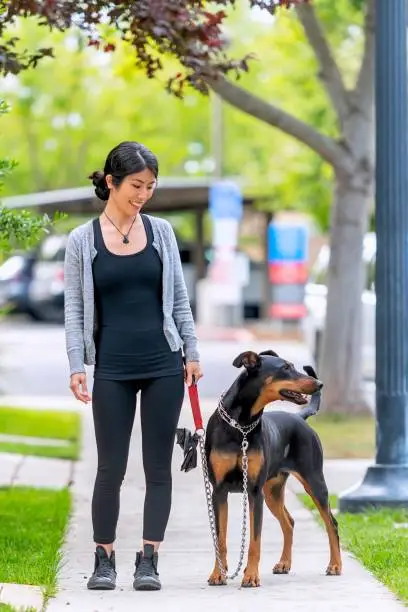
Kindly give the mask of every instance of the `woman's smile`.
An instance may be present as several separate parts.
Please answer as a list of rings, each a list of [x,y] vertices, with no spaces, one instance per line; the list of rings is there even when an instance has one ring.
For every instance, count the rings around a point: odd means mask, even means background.
[[[143,207],[144,203],[143,201],[129,200],[130,205],[137,211],[141,209]]]

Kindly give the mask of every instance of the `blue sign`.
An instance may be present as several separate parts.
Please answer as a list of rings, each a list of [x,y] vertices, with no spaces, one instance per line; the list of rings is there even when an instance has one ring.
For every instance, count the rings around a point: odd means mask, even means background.
[[[283,262],[287,261],[294,262],[303,262],[307,260],[308,252],[308,231],[306,225],[292,225],[280,223],[270,223],[268,230],[268,262]]]
[[[211,185],[209,192],[209,209],[210,213],[214,219],[231,219],[240,220],[243,213],[243,198],[240,189],[237,184],[231,181],[221,180]]]

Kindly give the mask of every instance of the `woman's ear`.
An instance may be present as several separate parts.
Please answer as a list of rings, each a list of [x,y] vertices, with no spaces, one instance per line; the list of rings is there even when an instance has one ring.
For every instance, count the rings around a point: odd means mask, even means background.
[[[111,174],[107,174],[105,178],[107,186],[110,189],[112,189],[113,185],[113,181],[112,183],[113,178]]]

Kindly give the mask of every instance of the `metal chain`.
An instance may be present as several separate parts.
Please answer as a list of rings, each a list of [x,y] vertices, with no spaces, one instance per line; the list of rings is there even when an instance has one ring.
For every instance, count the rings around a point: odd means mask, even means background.
[[[242,502],[242,525],[240,554],[237,568],[234,573],[228,576],[220,555],[215,516],[212,498],[212,487],[209,477],[207,461],[205,455],[204,432],[199,437],[199,445],[201,455],[206,497],[211,534],[213,541],[216,558],[221,574],[224,579],[234,579],[238,574],[242,566],[246,547],[247,514],[248,496],[248,461],[247,452],[248,446],[247,433],[243,433],[243,438],[241,446],[242,452],[243,493]]]
[[[234,428],[239,430],[243,436],[247,437],[246,436],[257,427],[261,419],[261,416],[257,420],[250,424],[245,426],[239,424],[235,419],[230,416],[223,406],[222,401],[220,402],[217,409],[219,414],[224,421]]]

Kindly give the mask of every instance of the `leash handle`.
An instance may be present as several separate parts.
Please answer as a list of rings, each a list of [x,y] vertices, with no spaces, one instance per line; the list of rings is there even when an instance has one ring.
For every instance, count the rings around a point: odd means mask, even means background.
[[[200,430],[204,430],[201,412],[197,385],[195,381],[188,387],[189,396],[196,431]]]

